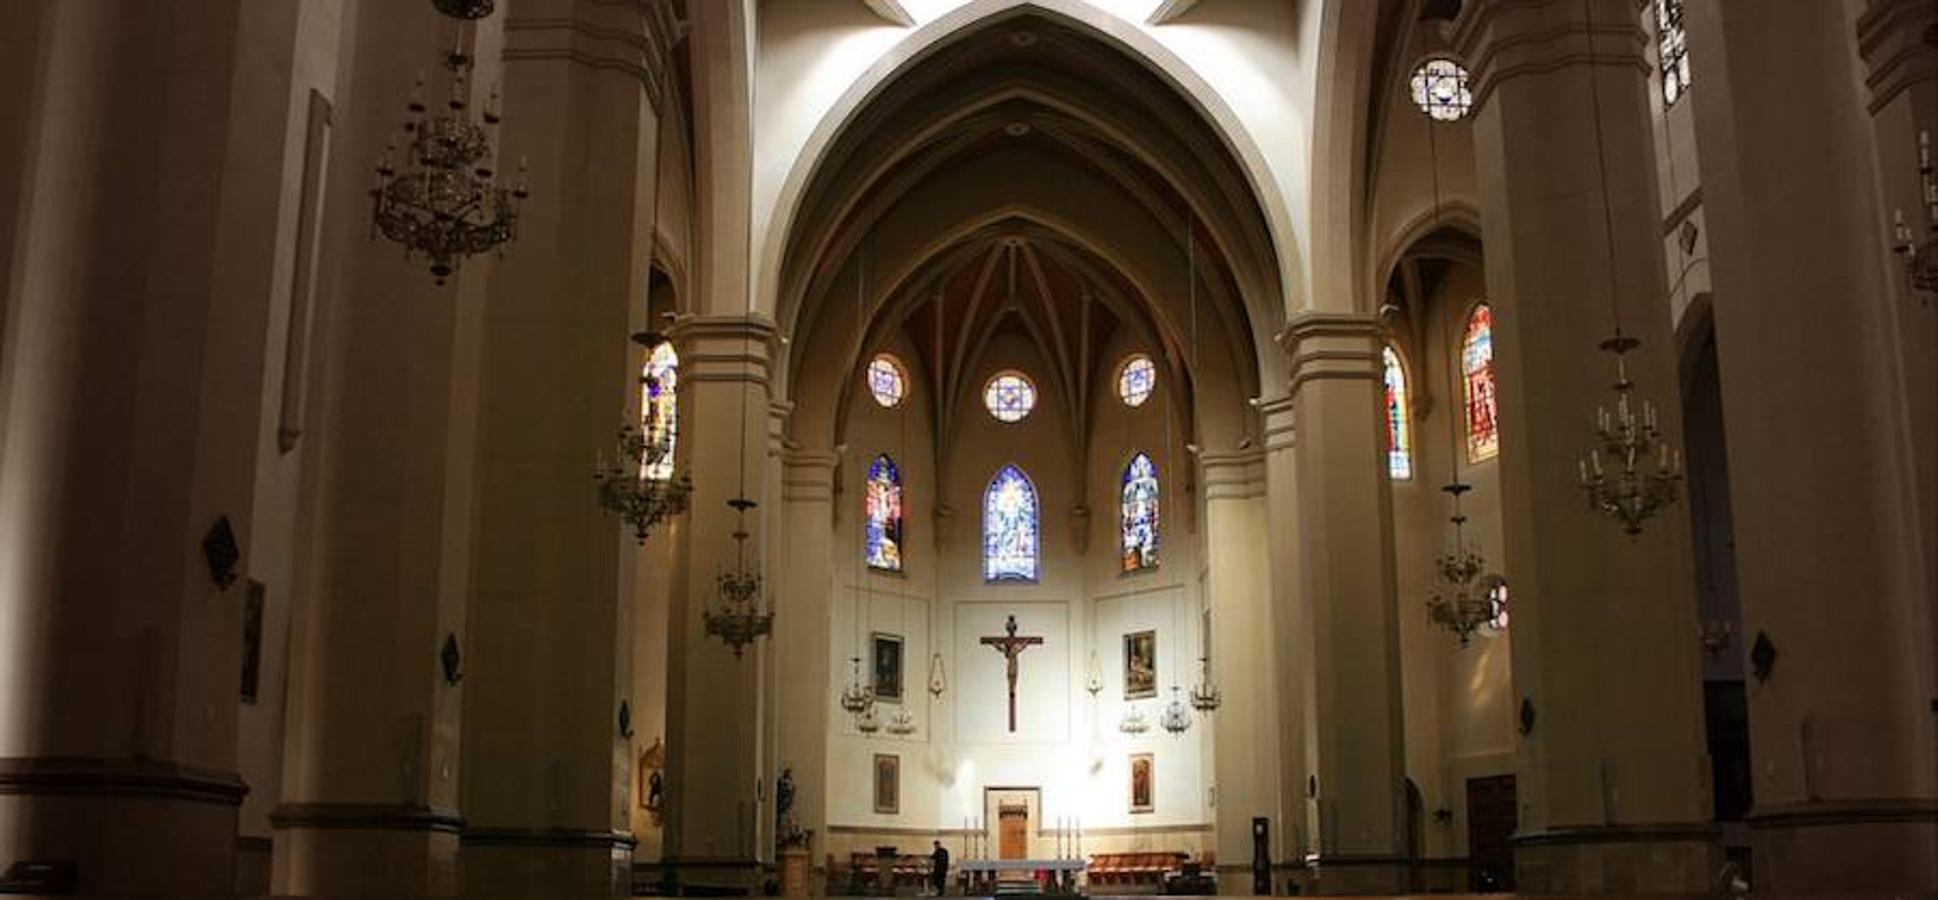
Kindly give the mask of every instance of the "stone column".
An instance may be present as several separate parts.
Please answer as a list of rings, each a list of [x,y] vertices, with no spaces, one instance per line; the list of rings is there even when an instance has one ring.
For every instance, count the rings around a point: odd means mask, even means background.
[[[1323,893],[1380,893],[1404,890],[1407,885],[1404,836],[1404,761],[1390,488],[1384,471],[1381,366],[1378,322],[1370,315],[1310,312],[1295,317],[1280,339],[1290,356],[1292,420],[1297,431],[1293,451],[1299,543],[1297,584],[1310,624],[1313,690],[1310,773],[1316,780],[1319,869],[1314,888]]]
[[[1296,447],[1296,407],[1289,394],[1262,400],[1258,407],[1262,422],[1267,494],[1267,532],[1270,540],[1269,597],[1272,619],[1279,752],[1277,837],[1274,849],[1276,863],[1290,867],[1302,866],[1318,832],[1316,805],[1308,795],[1314,725],[1312,612],[1301,589],[1299,502]]]
[[[1915,176],[1913,121],[1933,103],[1902,94],[1914,82],[1931,92],[1932,52],[1902,62],[1919,77],[1900,83],[1885,66],[1888,48],[1921,47],[1920,32],[1934,20],[1931,3],[1873,4],[1861,46],[1843,4],[1691,4],[1691,90],[1706,208],[1744,624],[1743,649],[1765,639],[1776,656],[1749,684],[1754,801],[1750,820],[1759,890],[1923,892],[1938,888],[1938,751],[1934,743],[1932,605],[1920,573],[1931,536],[1918,525],[1917,461],[1910,458],[1897,331],[1920,319],[1928,353],[1930,311],[1903,308],[1912,301],[1890,284],[1900,274],[1888,249],[1890,214],[1870,187],[1887,173],[1900,186]],[[1872,52],[1872,94],[1857,90],[1859,46]],[[1911,214],[1916,192],[1894,194]],[[1899,170],[1880,174],[1878,160],[1895,160]]]
[[[665,866],[681,883],[743,888],[755,886],[766,805],[756,790],[765,768],[759,752],[762,733],[762,667],[771,663],[771,638],[760,638],[737,657],[719,638],[706,634],[702,614],[717,603],[716,575],[737,564],[734,531],[743,523],[726,502],[745,493],[750,500],[762,501],[768,425],[768,367],[774,335],[772,324],[764,319],[689,315],[676,322],[672,333],[682,361],[681,436],[693,481],[692,505],[677,556],[669,642],[668,724],[669,740]],[[746,567],[760,570],[763,536],[761,509],[746,513]],[[771,599],[775,584],[764,585]]]
[[[827,838],[828,776],[827,748],[833,702],[830,667],[830,601],[832,592],[833,482],[838,456],[829,450],[798,448],[785,450],[781,513],[785,567],[777,584],[774,665],[778,679],[778,723],[776,771],[782,766],[791,767],[797,790],[792,817],[801,828],[813,831],[810,864],[819,868]],[[927,660],[906,662],[912,691],[918,673],[926,678]]]
[[[425,5],[360,1],[344,5],[344,71],[324,218],[316,328],[318,380],[306,442],[317,460],[304,504],[314,529],[298,568],[308,603],[293,620],[283,801],[270,818],[276,829],[273,889],[278,894],[383,895],[450,894],[456,892],[462,679],[473,649],[464,632],[471,531],[480,325],[493,261],[471,259],[447,287],[437,287],[425,261],[406,259],[397,244],[371,239],[368,179],[387,143],[396,139],[416,73],[436,69],[456,34],[453,23]],[[500,16],[473,31],[480,70],[474,85],[495,82]],[[449,678],[442,660],[447,644],[455,653]],[[427,83],[426,98],[442,96],[441,81]]]
[[[628,336],[644,322],[655,195],[657,118],[673,25],[664,4],[613,4],[579,0],[519,0],[506,24],[504,160],[530,159],[533,195],[521,220],[519,240],[496,270],[485,318],[477,461],[479,485],[468,613],[473,651],[464,732],[463,884],[466,894],[629,894],[632,836],[629,830],[633,569],[638,555],[631,529],[597,507],[590,472],[597,454],[613,457],[615,431],[638,416],[639,356]]]
[[[237,808],[246,788],[235,773],[240,639],[252,516],[275,231],[280,205],[290,43],[252,30],[245,4],[212,2],[182,8],[123,0],[52,0],[14,5],[0,48],[7,85],[0,89],[0,283],[5,285],[0,377],[0,860],[72,863],[75,893],[213,895],[234,891]],[[203,543],[217,522],[224,522],[240,555],[211,563]],[[237,71],[244,50],[259,54],[265,77],[251,81]]]
[[[1264,455],[1256,450],[1206,453],[1200,458],[1205,497],[1204,537],[1207,597],[1210,614],[1213,677],[1223,692],[1224,702],[1211,720],[1215,727],[1212,757],[1214,820],[1219,881],[1223,893],[1251,893],[1252,819],[1264,816],[1278,829],[1286,820],[1278,802],[1279,757],[1273,636],[1274,614],[1268,601]]]
[[[1680,413],[1651,143],[1644,44],[1633,0],[1593,0],[1593,48],[1582,2],[1470,2],[1456,25],[1456,41],[1474,72],[1473,127],[1495,332],[1502,438],[1499,458],[1506,575],[1513,587],[1513,681],[1523,729],[1518,755],[1517,889],[1528,891],[1697,891],[1709,888],[1719,864],[1706,780],[1690,537],[1686,511],[1679,505],[1649,523],[1642,536],[1625,537],[1619,524],[1587,509],[1578,486],[1577,460],[1587,447],[1597,405],[1612,404],[1613,367],[1596,346],[1611,333],[1610,260],[1594,122],[1599,108],[1624,327],[1643,344],[1628,359],[1641,396],[1654,399],[1671,442],[1679,444]]]

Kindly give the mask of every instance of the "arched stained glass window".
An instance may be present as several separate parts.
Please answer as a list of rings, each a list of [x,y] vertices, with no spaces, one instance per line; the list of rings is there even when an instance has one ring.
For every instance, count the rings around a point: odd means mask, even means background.
[[[985,405],[992,416],[1005,423],[1014,423],[1026,417],[1032,410],[1036,401],[1036,388],[1026,377],[1016,372],[1005,372],[997,375],[988,382],[985,389]]]
[[[665,452],[656,460],[642,462],[641,477],[662,481],[672,479],[674,468],[674,452],[677,436],[677,387],[679,359],[671,341],[658,343],[650,352],[642,372],[641,416],[642,431],[649,442],[662,444]]]
[[[1684,21],[1684,0],[1654,0],[1660,68],[1665,105],[1672,105],[1686,93],[1690,84],[1691,72]]]
[[[1142,354],[1137,354],[1130,357],[1123,365],[1119,373],[1118,388],[1120,398],[1128,407],[1140,407],[1154,392],[1156,377],[1156,368],[1150,357]]]
[[[1493,457],[1499,452],[1498,411],[1491,331],[1492,327],[1491,309],[1485,302],[1475,306],[1468,319],[1461,347],[1462,370],[1464,381],[1467,445],[1470,462],[1479,462]]]
[[[1122,478],[1121,509],[1121,542],[1123,571],[1130,572],[1156,568],[1159,562],[1159,484],[1156,465],[1147,454],[1140,452],[1133,457],[1125,468]]]
[[[1389,344],[1383,350],[1386,421],[1387,425],[1389,474],[1393,480],[1409,480],[1412,476],[1412,436],[1409,419],[1410,397],[1404,368],[1398,354]]]
[[[983,527],[984,569],[985,581],[1036,581],[1039,573],[1039,512],[1037,492],[1026,475],[1015,466],[1005,466],[992,479],[985,494]]]
[[[903,567],[903,488],[899,469],[889,455],[883,454],[873,460],[868,471],[864,497],[865,507],[864,551],[867,565],[874,570],[901,571]]]
[[[879,354],[872,359],[867,371],[868,387],[875,401],[884,408],[893,408],[899,405],[906,395],[908,378],[899,361],[887,354]]]

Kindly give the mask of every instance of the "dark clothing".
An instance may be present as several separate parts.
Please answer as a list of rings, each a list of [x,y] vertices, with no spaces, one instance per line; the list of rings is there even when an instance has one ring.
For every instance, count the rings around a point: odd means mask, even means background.
[[[946,848],[937,845],[932,854],[931,884],[939,896],[945,893],[948,885],[948,871],[950,863],[950,855]]]

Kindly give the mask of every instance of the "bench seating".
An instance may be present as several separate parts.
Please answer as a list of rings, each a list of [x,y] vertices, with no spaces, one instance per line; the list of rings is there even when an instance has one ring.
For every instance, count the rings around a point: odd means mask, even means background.
[[[1091,854],[1087,872],[1089,883],[1094,886],[1115,885],[1162,886],[1166,873],[1180,868],[1189,857],[1186,853],[1174,851]]]
[[[832,854],[827,858],[830,886],[845,885],[852,890],[869,891],[880,884],[882,858],[875,853],[855,852],[850,855],[847,866],[839,866]],[[931,870],[931,858],[926,855],[902,854],[895,856],[890,874],[892,886],[896,888],[909,887],[920,888],[928,883]]]

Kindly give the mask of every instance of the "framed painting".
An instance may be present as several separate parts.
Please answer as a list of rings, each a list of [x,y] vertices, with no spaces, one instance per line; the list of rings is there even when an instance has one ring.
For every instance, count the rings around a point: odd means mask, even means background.
[[[874,812],[888,815],[899,814],[899,756],[891,754],[875,754],[874,759]]]
[[[1154,811],[1154,755],[1150,753],[1137,753],[1129,756],[1129,813],[1149,813]]]
[[[1156,633],[1153,629],[1125,634],[1123,638],[1123,675],[1124,699],[1131,700],[1155,697],[1157,693]]]
[[[903,700],[904,670],[904,638],[899,635],[877,632],[872,634],[872,684],[875,698],[879,701],[898,703]]]

